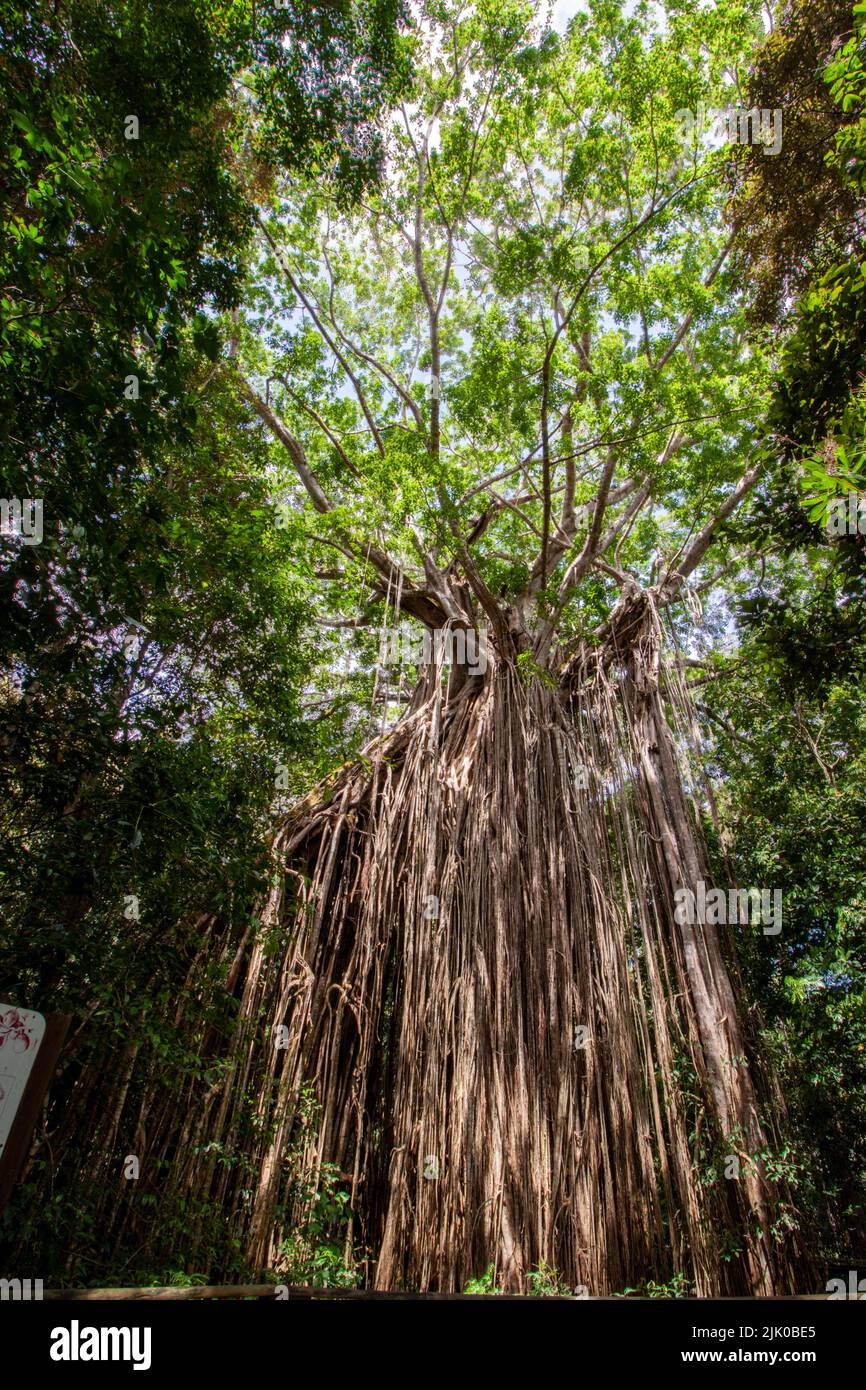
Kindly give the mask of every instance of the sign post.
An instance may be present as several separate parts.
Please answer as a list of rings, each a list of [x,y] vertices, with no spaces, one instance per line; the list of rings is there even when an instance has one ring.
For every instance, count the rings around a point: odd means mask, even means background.
[[[51,1014],[47,1016],[6,1003],[0,1003],[0,1214],[4,1209],[28,1151],[32,1135],[71,1020],[69,1015]]]

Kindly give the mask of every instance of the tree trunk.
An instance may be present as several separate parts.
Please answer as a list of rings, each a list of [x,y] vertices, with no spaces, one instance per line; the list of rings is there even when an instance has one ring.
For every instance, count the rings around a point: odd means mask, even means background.
[[[234,1097],[255,1087],[261,1144],[250,1158],[258,1175],[249,1215],[249,1256],[255,1268],[279,1264],[279,1240],[303,1211],[291,1180],[333,1163],[350,1185],[355,1240],[373,1287],[457,1290],[492,1263],[500,1288],[526,1291],[526,1274],[545,1261],[569,1285],[599,1296],[683,1273],[701,1295],[791,1291],[795,1251],[784,1231],[788,1197],[764,1179],[760,1157],[775,1138],[767,1101],[761,1112],[719,928],[675,923],[674,892],[709,876],[696,817],[687,800],[665,694],[660,621],[646,594],[626,603],[611,641],[550,674],[524,679],[515,662],[492,651],[485,677],[448,685],[429,670],[406,718],[323,793],[292,814],[275,837],[275,857],[286,866],[285,890],[273,895],[248,969]],[[320,1113],[312,1130],[298,1119],[312,1090]],[[733,1158],[740,1176],[724,1176]]]

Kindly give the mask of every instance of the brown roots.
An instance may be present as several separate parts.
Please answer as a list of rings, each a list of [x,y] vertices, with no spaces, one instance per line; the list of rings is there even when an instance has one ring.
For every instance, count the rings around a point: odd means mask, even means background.
[[[791,1198],[768,1180],[762,1156],[774,1149],[780,1104],[743,1023],[726,928],[676,923],[675,892],[708,876],[693,800],[687,795],[689,704],[674,662],[662,660],[661,626],[651,600],[642,594],[625,603],[601,646],[586,650],[555,677],[493,653],[485,677],[447,682],[430,667],[404,719],[291,813],[274,835],[275,881],[255,924],[241,940],[214,916],[190,925],[198,949],[180,993],[176,1024],[199,1042],[203,1080],[143,1069],[137,1045],[84,1066],[51,1144],[65,1173],[75,1164],[81,1189],[103,1193],[93,1224],[118,1249],[149,1247],[154,1210],[116,1176],[124,1144],[141,1157],[142,1190],[182,1227],[187,1268],[214,1271],[209,1223],[216,1214],[256,1269],[285,1270],[282,1241],[305,1226],[322,1176],[343,1186],[352,1214],[344,1254],[364,1281],[379,1288],[458,1290],[493,1264],[498,1287],[525,1292],[532,1267],[551,1267],[566,1284],[599,1295],[683,1276],[698,1294],[789,1292],[808,1283],[794,1243]],[[224,996],[238,1006],[232,1025],[202,1022],[183,1002],[198,997],[206,970],[224,971]]]
[[[791,1243],[771,1227],[785,1220],[785,1195],[765,1180],[760,1156],[774,1136],[766,1092],[760,1107],[719,928],[675,924],[673,892],[705,875],[703,850],[669,719],[685,693],[669,670],[665,700],[657,615],[647,610],[622,662],[587,653],[556,682],[496,660],[449,703],[434,672],[406,718],[361,761],[292,815],[276,836],[274,852],[283,865],[247,963],[234,1070],[216,1117],[218,1139],[231,1132],[234,1112],[254,1095],[260,1136],[248,1229],[250,1258],[261,1267],[274,1265],[280,1238],[303,1213],[289,1198],[298,1155],[300,1098],[313,1087],[321,1120],[301,1159],[308,1172],[336,1164],[348,1190],[355,1223],[349,1239],[374,1287],[457,1290],[493,1262],[500,1287],[524,1291],[527,1271],[545,1261],[569,1284],[599,1295],[683,1272],[700,1294],[789,1292],[793,1282]]]

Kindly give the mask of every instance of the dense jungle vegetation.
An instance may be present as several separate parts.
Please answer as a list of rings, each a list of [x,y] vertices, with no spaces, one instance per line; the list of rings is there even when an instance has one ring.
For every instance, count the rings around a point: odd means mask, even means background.
[[[866,1258],[866,443],[866,7],[821,0],[547,4],[539,0],[7,0],[0,25],[3,220],[0,372],[0,999],[73,1019],[26,1164],[0,1224],[4,1262],[59,1287],[244,1281],[477,1291],[707,1293],[811,1292]],[[777,918],[683,920],[678,896],[702,883],[779,893]]]

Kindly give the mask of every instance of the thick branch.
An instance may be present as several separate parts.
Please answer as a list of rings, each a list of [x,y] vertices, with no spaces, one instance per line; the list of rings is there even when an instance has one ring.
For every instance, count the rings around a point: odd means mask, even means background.
[[[309,466],[303,446],[279,418],[268,403],[260,396],[246,379],[238,371],[237,379],[242,394],[286,450],[298,475],[318,512],[325,513],[331,511],[331,504]]]
[[[737,485],[710,521],[706,523],[690,546],[677,568],[670,567],[659,588],[659,602],[665,604],[670,603],[678,594],[686,578],[698,566],[713,540],[718,527],[728,518],[756,483],[763,468],[763,462],[758,462],[745,472]]]

